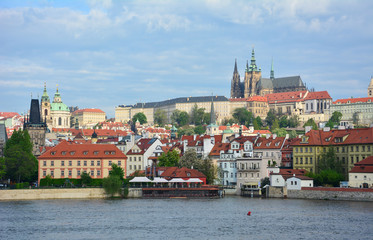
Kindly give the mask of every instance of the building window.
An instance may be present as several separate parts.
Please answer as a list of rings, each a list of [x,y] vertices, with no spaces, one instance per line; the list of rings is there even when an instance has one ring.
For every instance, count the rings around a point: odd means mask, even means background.
[[[69,161],[69,166],[72,166],[72,161]]]
[[[100,163],[102,162],[98,161],[97,162],[97,166],[100,166]]]
[[[91,166],[94,166],[94,161],[91,161]]]
[[[77,176],[80,176],[80,172],[82,171],[78,170],[77,171]]]
[[[80,160],[77,161],[77,166],[80,166],[81,164]]]
[[[136,157],[134,157],[134,161],[136,161]]]
[[[308,157],[306,157],[305,160],[305,164],[308,164]]]
[[[355,179],[357,179],[357,175],[355,175]]]
[[[94,151],[94,155],[98,155],[98,151]]]
[[[141,161],[141,157],[139,157],[139,161]]]
[[[141,165],[138,165],[138,169],[141,170]]]
[[[227,168],[227,163],[224,163],[224,168]]]
[[[65,166],[64,163],[63,159],[61,162],[61,166]]]
[[[134,170],[136,170],[136,165],[134,165]]]
[[[91,176],[94,176],[94,170],[91,170]]]
[[[64,176],[64,170],[61,170],[61,176]]]
[[[54,166],[54,161],[52,159],[51,164],[51,166]]]
[[[296,157],[296,162],[294,163],[298,164],[298,157]]]
[[[132,170],[132,165],[129,165],[129,170]]]
[[[113,165],[112,164],[112,161],[110,159],[109,161],[109,166]]]
[[[43,174],[44,178],[46,175],[46,171],[44,169]]]
[[[359,146],[356,146],[356,152],[359,152]]]
[[[353,152],[353,146],[351,146],[351,152]]]
[[[72,170],[69,170],[69,176],[72,176]]]
[[[129,161],[132,161],[132,157],[129,157]]]
[[[99,170],[97,170],[97,176],[100,176],[101,175],[101,171]]]
[[[310,159],[310,164],[313,164],[313,160],[311,156]]]
[[[121,166],[121,161],[119,159],[118,164],[118,166]]]
[[[43,161],[43,166],[46,166],[46,161]]]
[[[304,158],[300,157],[300,164],[303,164],[303,159]]]
[[[58,125],[61,126],[62,124],[62,120],[60,116],[58,120]]]
[[[87,161],[84,161],[84,166],[87,166]]]
[[[310,151],[311,154],[312,152],[313,151],[311,147],[310,147],[309,151]]]
[[[51,170],[51,175],[53,178],[54,174],[54,170]]]
[[[62,151],[61,153],[62,155],[66,155],[66,151]]]
[[[70,154],[70,155],[74,155],[75,153],[75,151],[71,151]]]
[[[86,155],[88,154],[88,151],[84,151],[83,154]]]

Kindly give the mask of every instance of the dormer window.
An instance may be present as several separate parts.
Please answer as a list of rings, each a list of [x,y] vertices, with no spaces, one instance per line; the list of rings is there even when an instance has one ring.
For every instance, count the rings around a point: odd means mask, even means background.
[[[276,142],[278,143],[275,143],[275,146],[279,146],[280,142]]]
[[[74,155],[75,153],[75,151],[71,151],[70,154],[70,155]]]
[[[62,151],[61,153],[62,155],[66,155],[66,151]]]
[[[261,144],[262,143],[257,143],[258,148]]]
[[[55,155],[57,153],[54,151],[50,153],[52,154],[50,155]]]
[[[94,155],[98,155],[99,152],[98,151],[94,151]]]
[[[266,146],[270,146],[271,143],[269,141],[267,144],[266,142]]]
[[[111,153],[109,151],[105,151],[105,155],[109,155]]]
[[[84,151],[83,154],[86,155],[88,154],[88,151]]]
[[[116,153],[117,152],[113,151],[112,150],[111,155],[115,155]]]

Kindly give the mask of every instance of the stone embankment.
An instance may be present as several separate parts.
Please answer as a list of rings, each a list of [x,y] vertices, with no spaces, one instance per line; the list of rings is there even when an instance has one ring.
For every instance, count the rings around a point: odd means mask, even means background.
[[[58,188],[54,189],[26,189],[4,190],[0,190],[0,200],[6,201],[9,200],[34,200],[57,199],[94,199],[105,198],[107,197],[105,193],[103,188]],[[140,198],[142,195],[142,189],[129,189],[128,198]]]
[[[373,189],[368,189],[346,188],[339,188],[309,187],[303,187],[302,190],[290,190],[285,187],[268,187],[268,193],[267,197],[272,198],[279,198],[300,199],[304,199],[327,200],[340,200],[361,201],[373,201]]]

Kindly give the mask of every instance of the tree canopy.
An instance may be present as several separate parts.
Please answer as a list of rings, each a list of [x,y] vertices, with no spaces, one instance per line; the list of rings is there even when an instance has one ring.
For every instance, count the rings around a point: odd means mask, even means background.
[[[145,123],[147,123],[147,119],[144,113],[141,112],[137,113],[133,116],[132,120],[135,124],[137,120],[139,121],[141,125]]]
[[[306,126],[311,126],[313,130],[318,130],[318,127],[313,118],[311,118],[303,125],[304,129]]]
[[[166,153],[162,153],[160,157],[158,159],[158,163],[157,165],[161,167],[169,167],[178,166],[180,157],[179,158],[179,153],[175,150],[173,150],[168,152],[165,154]]]
[[[171,121],[173,124],[177,124],[179,126],[183,126],[189,124],[189,114],[187,112],[178,110],[177,109],[172,113],[171,117]]]
[[[109,175],[114,175],[119,177],[121,179],[119,180],[124,180],[124,171],[121,167],[114,163],[112,163],[111,168],[112,168],[109,173]]]
[[[241,125],[247,125],[253,122],[254,118],[253,114],[250,112],[245,108],[236,108],[233,113],[232,115],[235,120]]]
[[[11,138],[7,142],[5,146],[4,153],[4,162],[6,174],[5,173],[6,177],[13,181],[20,182],[24,181],[29,182],[37,180],[38,163],[36,158],[32,153],[32,144],[27,130],[14,131]]]
[[[339,125],[342,118],[342,113],[341,113],[337,111],[336,111],[332,113],[332,115],[328,121],[325,126],[327,127],[334,128],[332,127],[337,126]]]
[[[154,113],[154,123],[160,126],[164,126],[167,122],[167,115],[165,111],[160,109],[157,109]]]

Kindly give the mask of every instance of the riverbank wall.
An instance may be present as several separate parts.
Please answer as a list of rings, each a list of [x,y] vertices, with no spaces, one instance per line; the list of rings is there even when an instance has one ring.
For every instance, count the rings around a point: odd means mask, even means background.
[[[366,189],[344,188],[335,188],[313,187],[304,187],[300,190],[290,190],[285,187],[268,187],[267,197],[272,198],[278,198],[301,199],[329,200],[337,200],[360,201],[373,201],[373,189]]]
[[[106,198],[107,196],[105,193],[103,188],[62,188],[60,189],[24,189],[4,190],[0,190],[0,201],[19,200],[35,200],[58,199],[95,199]],[[131,189],[130,187],[128,194],[128,198],[142,198],[142,189],[135,188]]]

